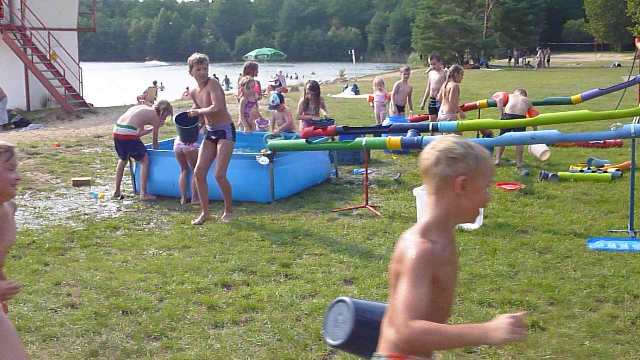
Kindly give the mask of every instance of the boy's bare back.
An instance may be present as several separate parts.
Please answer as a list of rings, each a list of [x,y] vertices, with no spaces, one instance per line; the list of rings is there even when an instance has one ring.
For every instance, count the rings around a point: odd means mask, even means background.
[[[140,131],[144,130],[145,125],[150,125],[154,127],[160,127],[160,121],[156,110],[152,106],[146,105],[137,105],[130,108],[117,120],[117,124],[134,126]]]
[[[509,100],[507,104],[504,109],[504,113],[519,115],[525,115],[531,106],[528,98],[517,93],[509,94]]]
[[[454,234],[456,224],[472,221],[479,214],[479,209],[486,206],[490,198],[489,191],[494,173],[490,155],[487,150],[459,136],[443,136],[434,141],[424,149],[420,156],[420,168],[425,186],[430,189],[425,200],[425,218],[413,226],[402,235],[396,245],[389,269],[389,303],[382,322],[376,355],[378,359],[391,358],[391,354],[409,357],[431,358],[433,351],[485,344],[500,344],[525,339],[527,331],[523,313],[501,315],[486,323],[451,325],[447,324],[457,282],[458,258]]]
[[[418,223],[404,233],[396,245],[389,269],[390,286],[389,303],[382,327],[378,349],[379,353],[399,353],[417,356],[430,357],[434,349],[430,349],[423,352],[415,352],[398,343],[394,335],[406,328],[408,322],[415,319],[444,324],[448,319],[455,292],[457,273],[457,258],[456,251],[453,241],[453,234],[438,228],[437,224]],[[428,228],[435,229],[429,236]]]

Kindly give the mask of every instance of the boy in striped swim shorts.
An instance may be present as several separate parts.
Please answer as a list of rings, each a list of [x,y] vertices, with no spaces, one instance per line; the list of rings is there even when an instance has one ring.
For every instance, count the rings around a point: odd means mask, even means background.
[[[147,192],[147,182],[149,166],[149,160],[146,151],[146,147],[139,138],[152,132],[152,145],[153,149],[158,149],[158,133],[159,129],[163,124],[167,116],[173,116],[173,111],[172,106],[165,100],[161,100],[155,106],[143,105],[137,105],[130,108],[117,120],[113,130],[113,136],[115,149],[119,159],[117,165],[115,183],[113,195],[113,199],[122,199],[121,184],[125,167],[129,159],[132,158],[141,163],[141,167],[140,200],[154,200],[156,197]],[[150,125],[150,129],[145,127]]]

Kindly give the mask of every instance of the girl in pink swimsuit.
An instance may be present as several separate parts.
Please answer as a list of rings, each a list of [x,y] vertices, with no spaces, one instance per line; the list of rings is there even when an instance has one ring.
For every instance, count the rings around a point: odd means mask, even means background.
[[[372,102],[371,106],[373,107],[375,120],[378,125],[382,124],[386,118],[387,108],[387,104],[390,100],[390,96],[386,90],[385,85],[383,78],[379,77],[375,77],[373,81],[373,91]]]

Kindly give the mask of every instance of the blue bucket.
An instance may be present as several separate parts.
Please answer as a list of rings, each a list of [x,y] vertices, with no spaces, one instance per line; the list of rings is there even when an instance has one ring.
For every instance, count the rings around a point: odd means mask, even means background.
[[[176,127],[177,132],[181,142],[187,144],[195,143],[198,139],[199,127],[199,121],[198,117],[190,117],[187,112],[183,112],[176,115],[174,120]]]

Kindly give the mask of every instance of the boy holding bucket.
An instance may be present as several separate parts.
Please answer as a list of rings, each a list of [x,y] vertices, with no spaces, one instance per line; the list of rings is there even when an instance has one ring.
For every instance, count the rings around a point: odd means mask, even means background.
[[[232,189],[227,177],[227,168],[232,155],[233,149],[236,139],[236,131],[230,114],[227,109],[224,91],[218,81],[208,76],[209,59],[205,54],[195,53],[188,58],[189,73],[197,81],[197,87],[191,91],[191,97],[195,106],[187,113],[192,117],[199,117],[204,123],[206,128],[204,140],[200,148],[194,172],[201,208],[201,214],[192,221],[192,225],[201,225],[210,217],[209,212],[208,186],[206,177],[212,163],[216,159],[215,176],[224,201],[224,211],[219,220],[229,222],[232,216]]]
[[[432,359],[434,351],[485,344],[497,345],[526,339],[527,331],[524,312],[501,315],[486,323],[447,325],[454,298],[457,274],[458,258],[454,232],[456,224],[471,222],[478,216],[479,209],[485,207],[489,200],[489,189],[493,180],[494,170],[489,152],[478,145],[457,136],[443,136],[426,147],[421,153],[419,163],[424,185],[428,187],[426,216],[403,234],[396,244],[389,269],[389,303],[382,321],[377,349],[372,359],[384,359],[397,360],[421,358]]]
[[[119,159],[117,165],[115,183],[115,188],[113,194],[113,199],[121,199],[121,184],[125,167],[129,159],[132,158],[141,163],[141,171],[140,200],[152,200],[156,197],[147,192],[147,182],[149,166],[149,159],[146,152],[146,147],[139,138],[152,132],[152,143],[153,149],[158,149],[158,136],[159,128],[163,125],[166,118],[173,115],[173,109],[170,103],[165,100],[161,100],[155,106],[145,105],[137,105],[130,108],[117,120],[113,130],[113,136],[115,149]],[[145,127],[150,125],[150,129]]]

